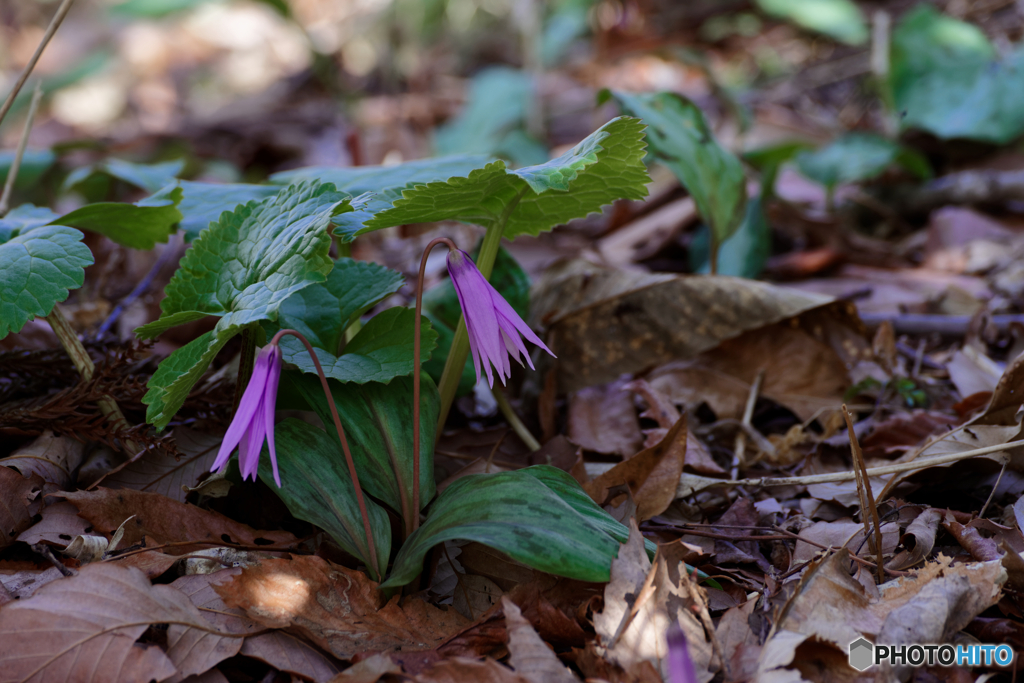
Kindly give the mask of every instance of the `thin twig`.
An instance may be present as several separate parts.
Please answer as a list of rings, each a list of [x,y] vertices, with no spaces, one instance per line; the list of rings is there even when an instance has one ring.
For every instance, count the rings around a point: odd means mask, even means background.
[[[0,217],[5,216],[9,210],[9,202],[26,148],[38,106],[42,96],[42,90],[38,82],[33,95],[19,142],[16,151],[15,156],[8,171],[2,195],[0,195]]]
[[[854,430],[852,418],[844,403],[842,410],[848,429],[854,467],[854,472],[858,475],[857,484],[858,494],[861,499],[861,511],[862,519],[865,525],[865,542],[871,535],[871,525],[874,524],[877,562],[876,571],[879,584],[884,582],[883,563],[883,554],[881,525],[875,501],[873,497],[862,450]]]
[[[53,17],[33,55],[15,83],[14,87],[0,108],[0,124],[12,106],[18,94],[34,68],[40,57],[67,14],[74,0],[64,0]]]
[[[728,661],[724,654],[724,650],[718,638],[716,629],[711,618],[705,593],[698,584],[696,576],[697,569],[692,574],[687,570],[687,566],[683,563],[682,568],[685,576],[683,580],[686,584],[690,596],[697,605],[697,611],[714,651],[719,658],[726,680],[731,680]]]
[[[1002,467],[998,476],[986,501],[978,514],[978,518],[983,518],[988,506],[990,505],[997,489],[1006,470],[1009,460],[1010,459],[1004,457]]]
[[[762,385],[765,374],[765,370],[761,369],[758,373],[749,391],[742,419],[742,426],[750,428],[755,405]],[[732,466],[730,476],[735,479],[738,475],[740,466],[744,464],[745,460],[746,433],[744,429],[741,429],[736,436]]]

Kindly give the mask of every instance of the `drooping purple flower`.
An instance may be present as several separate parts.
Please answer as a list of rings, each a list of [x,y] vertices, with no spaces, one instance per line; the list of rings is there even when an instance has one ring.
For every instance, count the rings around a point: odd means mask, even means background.
[[[278,344],[268,344],[261,351],[256,360],[252,375],[224,438],[217,457],[210,470],[219,470],[226,466],[234,450],[238,447],[240,469],[243,479],[256,478],[260,455],[265,439],[268,446],[275,482],[280,489],[281,485],[276,458],[274,435],[274,421],[276,398],[281,368],[281,352]]]
[[[502,384],[511,376],[510,355],[523,365],[523,355],[532,370],[534,366],[520,335],[550,354],[554,355],[496,290],[490,284],[476,267],[469,254],[461,250],[451,249],[446,263],[465,318],[475,370],[480,378],[481,364],[486,372],[489,385],[493,387],[492,364]]]
[[[669,626],[667,634],[668,654],[667,659],[669,678],[670,683],[697,683],[694,666],[688,650],[687,638],[677,623],[673,623]]]

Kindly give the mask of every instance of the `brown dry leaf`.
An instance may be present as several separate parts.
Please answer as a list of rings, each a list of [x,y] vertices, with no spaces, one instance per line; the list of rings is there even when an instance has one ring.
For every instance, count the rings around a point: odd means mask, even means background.
[[[458,576],[458,581],[453,594],[452,607],[463,616],[472,621],[476,619],[486,612],[501,599],[503,592],[501,588],[491,580],[485,577],[473,574],[463,574]]]
[[[174,431],[175,442],[182,455],[180,459],[162,449],[154,449],[147,452],[143,457],[104,479],[103,484],[113,489],[125,488],[160,494],[183,503],[187,493],[182,487],[196,485],[200,476],[209,471],[223,437],[218,434],[205,434],[183,427],[177,427]]]
[[[534,321],[549,329],[549,345],[558,357],[559,384],[565,392],[611,381],[625,373],[636,373],[673,360],[693,358],[718,346],[721,342],[801,314],[832,302],[830,298],[744,279],[719,276],[686,276],[615,271],[579,259],[557,264],[547,271],[536,285],[532,313]]]
[[[664,246],[684,227],[698,218],[695,202],[692,197],[686,197],[668,203],[623,226],[597,242],[597,248],[608,264],[614,266],[620,266],[650,258]]]
[[[104,681],[164,679],[178,672],[183,675],[202,673],[238,651],[240,639],[209,633],[210,627],[198,611],[179,590],[166,586],[153,586],[139,570],[98,563],[83,567],[78,575],[48,584],[29,599],[5,606],[0,613],[0,667],[14,679],[31,679],[38,674],[44,680]],[[138,647],[135,642],[150,625],[160,623],[169,624],[167,635],[169,647],[166,655],[157,647]],[[187,635],[197,629],[203,634],[203,648],[188,647],[194,640]]]
[[[975,560],[982,561],[1001,560],[1003,554],[1000,550],[996,540],[982,536],[974,526],[966,526],[957,522],[951,513],[947,511],[943,519],[943,526],[957,541],[964,549],[968,551]]]
[[[758,638],[753,632],[750,625],[750,618],[758,602],[756,598],[730,608],[722,616],[716,628],[716,635],[724,650],[723,654],[728,664],[729,680],[746,680],[752,678],[756,672],[762,646]]]
[[[686,637],[697,680],[701,683],[708,683],[715,675],[709,668],[712,658],[712,650],[703,628],[691,609],[692,603],[680,582],[690,580],[680,574],[678,561],[671,561],[660,550],[653,566],[644,549],[643,540],[635,521],[630,520],[630,535],[627,543],[622,545],[617,558],[612,562],[611,580],[606,586],[603,612],[594,615],[594,627],[600,639],[602,654],[629,673],[645,663],[650,664],[668,680],[666,634],[671,623],[676,622]]]
[[[518,606],[506,596],[502,600],[502,610],[505,616],[509,640],[508,645],[510,656],[510,663],[516,672],[531,683],[578,683],[578,678],[571,673],[539,636],[530,623],[523,616]]]
[[[7,458],[0,459],[0,465],[15,469],[25,476],[37,474],[46,482],[53,484],[61,491],[72,487],[72,475],[81,464],[85,453],[85,444],[68,436],[56,436],[48,430],[26,446],[17,450]]]
[[[967,397],[977,393],[992,392],[995,388],[1003,372],[1002,368],[986,355],[977,351],[972,346],[966,346],[961,350],[957,351],[946,365],[946,369],[952,382],[962,397]]]
[[[44,482],[38,475],[34,474],[29,477],[22,476],[18,471],[7,467],[0,467],[0,548],[6,547],[15,541],[17,536],[32,525],[32,519],[42,506],[40,495]]]
[[[203,609],[202,615],[220,630],[232,633],[257,633],[244,639],[240,654],[260,660],[280,670],[317,681],[326,681],[335,676],[340,670],[336,662],[316,648],[295,636],[282,631],[264,632],[260,625],[248,618],[242,610],[228,607],[213,588],[213,584],[241,574],[241,569],[226,569],[216,573],[185,576],[176,580],[170,585],[185,594],[196,607]]]
[[[148,536],[159,544],[190,541],[206,541],[203,545],[178,546],[169,551],[175,554],[183,554],[209,547],[210,542],[265,546],[293,544],[296,540],[292,534],[282,531],[259,531],[234,521],[218,513],[175,501],[162,495],[125,489],[114,490],[101,487],[94,491],[73,492],[62,494],[78,508],[80,515],[92,523],[96,530],[106,533],[112,532],[131,516],[136,515],[126,530],[126,542],[131,543]]]
[[[655,420],[659,425],[657,429],[643,430],[645,437],[643,448],[649,448],[657,445],[680,418],[680,413],[670,398],[650,385],[646,380],[641,379],[628,383],[627,388],[641,396],[647,404],[647,408],[640,416]],[[725,474],[725,470],[714,461],[707,448],[692,432],[688,430],[685,469],[706,474]]]
[[[943,511],[935,508],[930,508],[923,511],[909,524],[900,540],[905,549],[892,558],[885,566],[890,569],[902,570],[916,565],[930,555],[933,548],[939,525],[944,516]]]
[[[799,531],[799,537],[813,542],[818,545],[797,541],[793,556],[793,562],[802,562],[810,560],[821,551],[821,544],[834,549],[847,548],[851,553],[872,561],[876,559],[874,531],[866,543],[864,537],[865,531],[864,524],[847,519],[846,520],[826,521],[817,522]],[[888,555],[895,551],[900,539],[899,532],[899,525],[894,522],[881,523],[883,553]]]
[[[458,560],[467,573],[487,577],[504,590],[509,591],[519,584],[528,583],[537,579],[541,574],[527,566],[512,559],[499,551],[482,544],[473,542],[462,546]]]
[[[358,653],[402,649],[426,649],[434,646],[466,625],[467,621],[454,610],[444,611],[417,599],[410,599],[400,606],[397,596],[385,605],[377,585],[360,572],[329,563],[318,557],[298,556],[290,560],[274,559],[246,569],[228,582],[216,585],[215,589],[228,606],[242,608],[249,617],[271,628],[291,628],[341,659],[349,659]]]
[[[1014,360],[1010,362],[1000,378],[986,408],[981,415],[970,422],[976,425],[1000,425],[1009,426],[1017,423],[1016,414],[1024,401],[1024,394],[1019,390],[1024,383],[1024,354],[1020,354]]]
[[[77,514],[77,508],[69,502],[58,502],[42,508],[40,521],[19,534],[17,540],[30,544],[42,542],[63,547],[68,545],[78,536],[88,533],[91,529],[91,525]]]
[[[388,655],[376,654],[362,660],[330,679],[330,683],[376,683],[383,676],[389,674],[402,674],[402,667],[395,663]]]
[[[50,567],[46,569],[24,569],[16,571],[9,571],[0,572],[0,585],[16,599],[24,600],[33,595],[36,590],[49,583],[64,577],[56,567]]]
[[[489,658],[482,661],[460,657],[453,657],[438,662],[418,675],[413,680],[417,683],[464,683],[468,681],[475,683],[529,683],[526,679],[494,660]]]
[[[628,390],[628,375],[606,385],[583,388],[569,395],[568,424],[569,439],[586,450],[609,454],[617,454],[627,458],[633,456],[640,448],[643,440],[631,393]]]
[[[916,446],[932,435],[947,431],[957,423],[956,419],[946,414],[931,411],[915,410],[908,414],[894,415],[874,425],[869,435],[859,440],[864,456],[868,458],[887,456]]]
[[[863,636],[875,642],[898,644],[919,643],[943,643],[983,611],[998,602],[1007,575],[998,561],[950,566],[948,557],[927,564],[915,576],[899,578],[878,587],[876,595],[849,574],[850,554],[845,549],[813,563],[807,568],[796,589],[780,613],[764,646],[758,668],[759,674],[783,668],[792,662],[793,653],[808,637],[829,645],[844,654],[849,643]]]
[[[584,490],[600,505],[606,504],[611,488],[623,485],[627,486],[637,506],[637,516],[642,522],[665,511],[675,498],[687,452],[687,435],[686,418],[684,414],[656,446],[644,450],[583,485]]]

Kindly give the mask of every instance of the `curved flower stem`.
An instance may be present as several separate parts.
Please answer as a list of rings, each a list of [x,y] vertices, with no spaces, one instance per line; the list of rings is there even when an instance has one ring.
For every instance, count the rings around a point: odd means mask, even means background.
[[[419,527],[420,495],[419,487],[420,479],[420,422],[421,368],[421,319],[425,269],[429,252],[438,244],[443,243],[451,250],[457,250],[457,246],[449,238],[441,237],[433,240],[424,248],[417,280],[417,290],[414,321],[414,338],[413,349],[414,359],[413,382],[413,471],[412,494],[412,509],[405,520],[406,538]],[[465,330],[464,322],[459,329]]]
[[[436,434],[439,439],[455,396],[470,348],[464,314],[460,319],[438,387],[440,399],[440,409]],[[518,199],[512,203],[501,219],[487,229],[477,260],[476,265],[483,276],[489,280],[496,259],[505,225],[513,207],[518,203]]]
[[[314,351],[307,339],[298,331],[291,329],[286,329],[278,332],[269,343],[277,344],[281,337],[288,335],[296,337],[305,347],[313,362],[325,393],[334,423],[346,460],[350,475],[353,481],[357,502],[363,521],[368,546],[369,564],[380,579],[384,576],[379,565],[373,536],[365,500],[354,462],[326,376]]]

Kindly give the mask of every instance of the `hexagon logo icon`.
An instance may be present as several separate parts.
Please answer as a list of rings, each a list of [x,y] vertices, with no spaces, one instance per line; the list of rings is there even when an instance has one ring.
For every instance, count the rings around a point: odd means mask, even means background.
[[[850,643],[849,648],[849,665],[858,671],[863,671],[872,666],[874,646],[871,642],[862,637]]]

